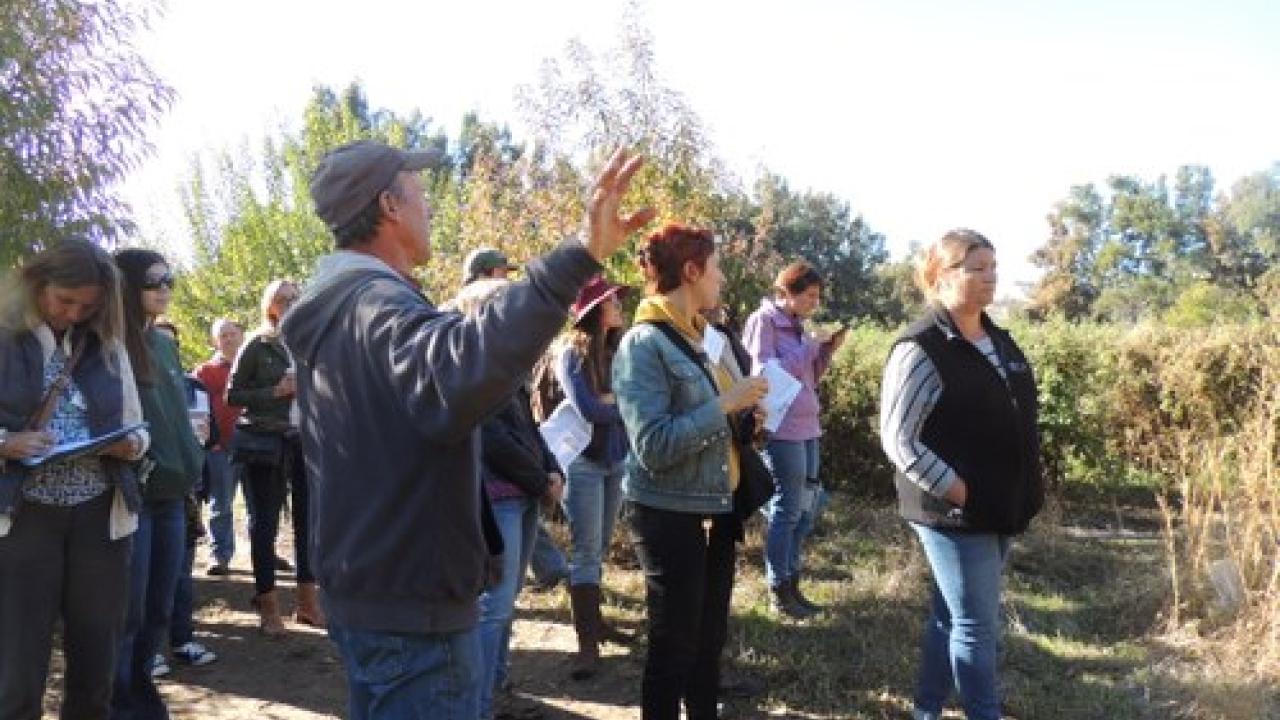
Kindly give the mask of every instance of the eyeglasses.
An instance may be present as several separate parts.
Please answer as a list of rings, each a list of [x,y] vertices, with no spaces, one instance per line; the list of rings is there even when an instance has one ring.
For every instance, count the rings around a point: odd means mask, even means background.
[[[167,272],[159,276],[145,278],[141,286],[142,290],[159,290],[162,286],[173,290],[175,283],[175,279],[172,273]]]

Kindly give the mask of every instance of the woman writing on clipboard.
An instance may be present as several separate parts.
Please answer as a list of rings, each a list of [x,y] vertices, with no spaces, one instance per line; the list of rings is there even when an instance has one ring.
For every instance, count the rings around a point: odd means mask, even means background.
[[[125,346],[120,276],[109,254],[85,240],[66,240],[29,258],[6,286],[0,312],[0,639],[0,718],[41,718],[55,622],[61,617],[64,664],[63,718],[107,718],[110,711],[113,672],[128,600],[131,536],[138,523],[139,489],[131,464],[148,448],[148,433],[140,429],[95,454],[28,467],[18,461],[46,454],[54,444],[89,439],[142,421],[142,410]]]

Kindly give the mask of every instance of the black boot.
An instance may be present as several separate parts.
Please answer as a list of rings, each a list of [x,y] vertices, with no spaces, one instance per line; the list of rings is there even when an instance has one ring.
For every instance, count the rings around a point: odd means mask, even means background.
[[[793,587],[789,581],[785,581],[777,586],[771,587],[771,606],[776,613],[798,620],[808,619],[816,613],[799,603],[795,596]]]
[[[800,590],[799,585],[800,576],[798,574],[791,578],[789,582],[792,590],[792,596],[800,605],[808,610],[813,614],[817,614],[823,612],[826,608],[811,601],[804,596]]]

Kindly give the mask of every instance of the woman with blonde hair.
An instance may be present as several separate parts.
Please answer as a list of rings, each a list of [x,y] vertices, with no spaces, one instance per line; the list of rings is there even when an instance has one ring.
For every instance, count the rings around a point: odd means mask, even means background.
[[[95,454],[30,466],[22,462],[46,454],[54,444],[91,438],[142,421],[141,405],[125,345],[120,276],[109,254],[88,240],[65,240],[28,258],[12,275],[0,305],[0,638],[0,718],[40,719],[56,622],[61,618],[65,669],[61,708],[62,718],[106,718],[110,714],[112,683],[128,603],[131,539],[142,500],[132,465],[148,447],[149,434],[140,429]]]
[[[882,446],[897,470],[895,481],[901,514],[919,538],[933,574],[932,612],[925,626],[913,717],[917,720],[939,720],[947,697],[956,690],[969,720],[997,720],[1002,712],[997,677],[1001,580],[1012,537],[1023,532],[1043,504],[1036,382],[1029,363],[1009,332],[995,325],[984,310],[993,302],[997,279],[995,251],[988,239],[971,229],[951,230],[922,253],[917,266],[917,282],[930,303],[923,316],[899,335],[883,373],[880,426]]]
[[[297,286],[289,280],[275,279],[264,288],[260,305],[262,323],[243,344],[232,368],[226,396],[227,404],[243,406],[232,444],[232,461],[240,472],[250,518],[251,561],[255,580],[255,594],[252,603],[259,613],[260,628],[267,636],[278,637],[285,632],[275,585],[277,562],[275,548],[280,516],[288,493],[292,513],[297,587],[295,621],[321,628],[327,623],[320,605],[309,556],[309,495],[296,414],[294,362],[279,333],[280,320],[300,294]]]

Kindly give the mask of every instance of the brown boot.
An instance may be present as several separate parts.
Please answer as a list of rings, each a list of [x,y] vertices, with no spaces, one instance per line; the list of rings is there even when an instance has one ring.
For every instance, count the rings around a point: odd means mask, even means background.
[[[278,598],[275,589],[256,595],[251,601],[251,605],[259,612],[259,630],[268,637],[275,638],[282,637],[286,631],[279,610]]]
[[[593,599],[592,605],[595,611],[596,629],[596,637],[601,642],[610,642],[621,645],[629,645],[634,639],[633,634],[621,630],[609,624],[605,619],[602,612],[602,596],[600,587],[596,585],[584,586],[591,588]]]
[[[599,654],[596,619],[599,614],[599,602],[598,585],[572,585],[570,589],[571,608],[578,642],[578,651],[573,660],[570,673],[571,678],[575,680],[586,680],[595,675],[599,666]]]
[[[299,583],[296,589],[295,622],[321,629],[325,629],[327,620],[319,601],[316,583]]]

